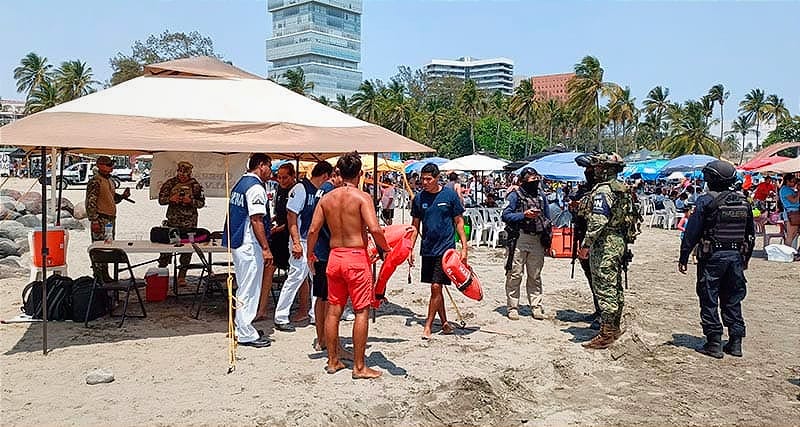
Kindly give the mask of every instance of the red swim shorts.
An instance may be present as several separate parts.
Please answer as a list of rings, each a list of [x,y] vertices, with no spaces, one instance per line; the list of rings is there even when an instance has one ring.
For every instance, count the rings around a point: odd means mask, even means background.
[[[333,248],[330,253],[326,272],[328,280],[328,303],[335,305],[345,305],[349,296],[353,305],[353,309],[357,311],[370,306],[373,298],[373,289],[370,265],[368,261],[366,250],[361,248]]]

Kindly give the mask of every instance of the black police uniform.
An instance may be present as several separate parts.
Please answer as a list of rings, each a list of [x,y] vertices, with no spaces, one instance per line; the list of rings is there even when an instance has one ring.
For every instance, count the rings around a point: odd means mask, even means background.
[[[577,209],[573,210],[569,209],[573,216],[573,223],[574,243],[578,248],[585,237],[587,229],[587,219],[577,214]],[[600,311],[598,300],[592,283],[592,279],[589,256],[586,259],[578,258],[580,264],[589,285],[591,291],[595,310],[594,315],[599,317]],[[591,192],[592,186],[586,182],[578,187],[576,193],[570,196],[570,200],[579,201]]]
[[[710,341],[714,340],[718,342],[723,332],[723,325],[728,328],[729,337],[740,339],[746,335],[745,323],[742,316],[741,303],[746,295],[746,281],[744,272],[750,257],[755,236],[752,209],[742,193],[725,191],[720,193],[712,192],[699,196],[696,203],[695,211],[688,220],[682,242],[679,261],[682,265],[686,265],[693,249],[699,244],[696,288],[701,308],[700,314],[703,331]],[[720,209],[727,209],[731,206],[727,214],[716,212]],[[723,315],[721,324],[718,310]]]

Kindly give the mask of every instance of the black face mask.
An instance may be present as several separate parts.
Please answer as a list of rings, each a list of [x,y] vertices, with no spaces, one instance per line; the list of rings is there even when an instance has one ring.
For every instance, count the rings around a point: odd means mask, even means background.
[[[538,194],[539,184],[539,180],[536,180],[532,181],[526,182],[521,185],[524,191],[529,194],[534,196]]]

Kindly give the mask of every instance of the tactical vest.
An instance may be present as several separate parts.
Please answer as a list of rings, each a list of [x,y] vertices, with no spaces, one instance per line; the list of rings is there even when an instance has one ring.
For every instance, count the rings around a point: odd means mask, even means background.
[[[303,178],[299,183],[303,185],[305,192],[305,201],[304,206],[298,216],[300,219],[300,227],[298,231],[302,239],[306,239],[313,217],[314,210],[317,202],[323,193],[317,189],[309,179]]]
[[[595,189],[602,185],[608,185],[612,192],[614,199],[611,209],[611,214],[607,226],[610,231],[618,232],[625,240],[629,244],[633,243],[640,232],[640,226],[643,220],[633,196],[625,184],[617,180],[611,180],[597,185]],[[590,201],[587,206],[592,206]]]
[[[239,248],[243,243],[245,233],[250,222],[250,216],[248,210],[246,193],[252,187],[258,185],[263,187],[264,183],[257,177],[250,175],[243,175],[234,187],[231,192],[229,204],[230,220],[225,222],[222,241],[222,245],[234,249]],[[266,200],[264,201],[267,211],[263,218],[265,226],[265,231],[268,237],[270,217],[268,205]],[[230,223],[230,233],[228,231],[228,223]],[[228,240],[228,234],[230,234],[230,242]]]
[[[538,209],[543,213],[538,217],[533,219],[525,218],[520,224],[520,231],[530,234],[539,234],[543,231],[545,226],[543,217],[544,213],[542,195],[535,196],[530,195],[521,188],[516,191],[518,196],[518,200],[516,212],[524,212],[530,209]]]
[[[708,192],[714,199],[705,212],[703,222],[704,238],[711,241],[713,248],[719,250],[739,250],[745,242],[746,227],[751,208],[743,194],[731,191],[725,191],[720,193],[714,192]]]

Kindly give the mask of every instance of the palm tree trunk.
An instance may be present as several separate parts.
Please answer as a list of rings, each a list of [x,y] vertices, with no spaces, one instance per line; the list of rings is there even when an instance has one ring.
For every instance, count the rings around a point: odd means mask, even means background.
[[[600,136],[601,120],[600,113],[599,98],[599,94],[596,94],[596,103],[597,125],[597,142],[599,150],[601,153],[603,150],[603,148]]]
[[[743,160],[745,148],[745,140],[746,134],[744,133],[742,133],[742,146],[740,160],[739,165],[741,165],[743,164]]]
[[[499,146],[500,132],[500,120],[501,119],[497,118],[497,125],[495,142],[493,151],[496,153]]]
[[[720,146],[722,146],[724,131],[724,120],[723,103],[720,102],[720,138],[719,143],[720,141]]]
[[[474,133],[474,125],[475,123],[474,118],[471,122],[470,131],[470,135],[472,147],[472,153],[475,153],[476,151]]]
[[[757,114],[756,117],[756,141],[755,150],[756,152],[759,151],[759,137],[760,131],[759,133],[760,122],[760,118]]]

